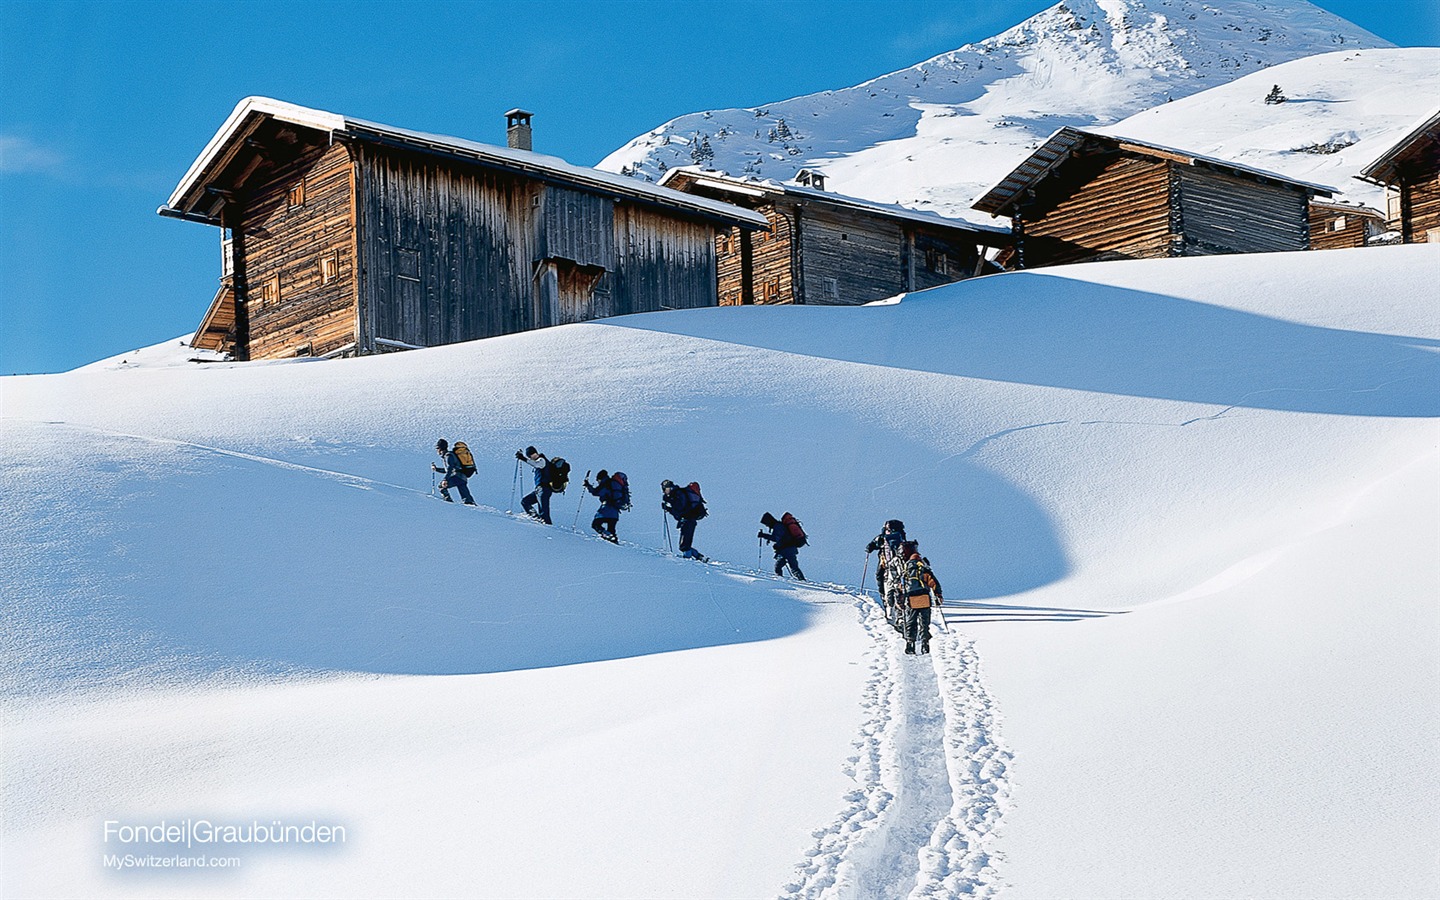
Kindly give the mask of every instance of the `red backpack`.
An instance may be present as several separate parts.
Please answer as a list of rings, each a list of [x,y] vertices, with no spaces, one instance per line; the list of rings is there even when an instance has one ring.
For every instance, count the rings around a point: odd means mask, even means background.
[[[691,496],[690,515],[687,517],[697,520],[704,518],[708,513],[698,482],[691,482],[685,489]]]
[[[784,524],[794,546],[798,547],[802,547],[806,545],[808,538],[799,520],[790,513],[786,511],[781,518],[781,523]]]

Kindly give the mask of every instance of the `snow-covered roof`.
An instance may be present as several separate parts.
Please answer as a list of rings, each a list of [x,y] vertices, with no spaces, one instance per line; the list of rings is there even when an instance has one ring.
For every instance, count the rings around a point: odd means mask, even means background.
[[[1399,140],[1394,143],[1379,157],[1364,167],[1356,178],[1376,184],[1388,184],[1394,180],[1394,169],[1396,164],[1422,136],[1435,131],[1440,124],[1440,108],[1418,122]]]
[[[210,221],[211,215],[195,208],[205,197],[205,185],[244,146],[244,140],[262,120],[271,119],[353,139],[405,146],[422,151],[438,153],[492,167],[525,173],[544,180],[559,182],[748,226],[769,227],[765,217],[739,207],[588,167],[576,166],[559,158],[529,151],[475,142],[451,136],[437,135],[361,120],[264,97],[250,97],[241,101],[203,150],[172,193],[161,213]]]
[[[1329,196],[1337,191],[1333,187],[1306,182],[1275,172],[1256,168],[1226,160],[1195,154],[1185,150],[1105,132],[1086,130],[1065,126],[1058,129],[1024,161],[974,202],[973,208],[999,216],[1025,190],[1065,163],[1076,149],[1085,143],[1097,141],[1114,144],[1120,148],[1189,165],[1199,165],[1227,172],[1293,185],[1314,194]]]
[[[700,186],[747,197],[780,196],[784,195],[804,197],[883,216],[948,229],[959,229],[977,233],[1010,236],[1009,227],[975,222],[943,216],[936,213],[830,192],[795,183],[749,177],[737,177],[725,173],[693,166],[670,168],[660,180],[660,185],[667,185],[678,177],[689,176]]]

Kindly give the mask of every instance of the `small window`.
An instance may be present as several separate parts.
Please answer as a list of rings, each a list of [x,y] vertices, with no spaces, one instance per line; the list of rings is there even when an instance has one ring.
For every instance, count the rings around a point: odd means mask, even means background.
[[[948,255],[941,251],[931,249],[926,251],[926,266],[929,270],[938,274],[946,275],[949,271],[949,264]]]
[[[280,276],[274,275],[262,282],[260,292],[260,304],[261,308],[277,305],[280,301]]]
[[[420,253],[418,249],[399,248],[396,252],[396,276],[405,279],[416,281],[420,281]]]
[[[294,355],[297,357],[309,357],[313,355],[312,344],[310,343],[304,343],[297,347]]]
[[[1337,217],[1332,221],[1330,230],[1333,232],[1340,232],[1345,230],[1347,223],[1346,217],[1342,215]]]
[[[291,187],[287,195],[287,209],[292,210],[303,208],[306,203],[306,188],[304,179],[303,178]]]
[[[824,280],[824,295],[827,300],[838,301],[839,297],[838,286],[838,278],[831,277]]]
[[[848,233],[842,233],[841,236],[841,240],[844,241],[848,241],[849,239]]]
[[[322,284],[328,284],[338,278],[339,272],[339,253],[336,251],[320,257],[320,272]]]

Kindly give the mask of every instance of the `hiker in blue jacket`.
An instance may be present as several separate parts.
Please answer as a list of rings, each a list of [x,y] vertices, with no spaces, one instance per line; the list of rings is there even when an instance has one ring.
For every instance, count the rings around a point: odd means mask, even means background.
[[[529,446],[523,451],[516,451],[516,459],[534,469],[534,478],[535,490],[522,498],[522,506],[527,514],[537,518],[548,525],[552,523],[550,513],[550,500],[552,491],[546,479],[548,459],[533,446]]]
[[[447,502],[454,502],[448,491],[450,487],[456,488],[465,505],[476,506],[475,502],[468,488],[468,480],[464,473],[463,467],[457,455],[449,449],[448,441],[442,438],[436,442],[436,453],[445,460],[445,469],[432,463],[432,471],[443,473],[444,477],[439,484],[441,496]]]
[[[796,537],[787,522],[782,519],[777,519],[765,511],[760,520],[761,524],[769,530],[758,532],[758,538],[772,542],[775,559],[775,574],[782,577],[784,568],[788,565],[795,578],[801,581],[806,581],[798,563],[798,551],[804,540]]]
[[[603,469],[597,473],[597,482],[593,486],[587,478],[583,483],[585,490],[600,500],[600,505],[592,521],[591,527],[601,538],[614,543],[618,543],[616,529],[621,510],[629,508],[628,480],[623,472],[616,472],[613,476]]]
[[[662,509],[675,519],[679,532],[679,547],[682,557],[706,561],[706,557],[693,548],[693,538],[698,520],[708,514],[697,483],[692,482],[689,486],[681,488],[668,479],[661,482],[662,492]]]

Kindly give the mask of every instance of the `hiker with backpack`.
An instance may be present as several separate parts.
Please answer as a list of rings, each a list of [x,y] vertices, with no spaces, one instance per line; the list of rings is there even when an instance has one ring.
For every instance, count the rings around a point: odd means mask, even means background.
[[[806,581],[798,563],[798,550],[808,542],[808,538],[798,520],[789,512],[784,513],[781,518],[777,519],[767,511],[761,516],[760,523],[770,530],[759,532],[757,536],[772,543],[775,557],[775,574],[782,577],[784,568],[788,565],[795,578],[801,581]]]
[[[662,492],[662,509],[675,519],[679,533],[679,547],[682,557],[706,561],[705,557],[693,548],[693,539],[697,523],[708,514],[698,482],[693,482],[682,489],[668,479],[661,482]]]
[[[460,495],[465,505],[476,506],[475,502],[468,488],[468,477],[473,476],[476,470],[474,464],[473,457],[464,442],[457,442],[452,450],[445,438],[437,440],[436,447],[437,454],[444,459],[446,465],[443,469],[432,462],[432,471],[443,473],[444,477],[439,484],[440,493],[445,502],[454,502],[449,493],[449,488],[454,487]]]
[[[600,505],[592,521],[591,526],[601,538],[613,543],[618,543],[616,529],[620,512],[630,508],[630,498],[627,476],[622,472],[617,472],[612,475],[602,469],[597,474],[596,484],[592,485],[587,477],[583,483],[585,490],[600,500]]]
[[[525,512],[548,525],[552,524],[550,512],[550,500],[553,493],[564,493],[568,483],[569,465],[561,456],[550,459],[543,455],[532,445],[521,451],[516,451],[516,459],[534,469],[535,490],[522,498],[522,506]]]
[[[941,587],[930,566],[928,559],[921,556],[917,548],[909,551],[896,570],[902,583],[901,592],[905,598],[905,654],[914,654],[916,641],[920,641],[920,653],[928,655],[932,604],[943,607],[943,595]]]
[[[867,555],[879,551],[876,573],[876,577],[879,594],[882,599],[886,597],[886,579],[888,563],[899,558],[900,546],[906,539],[904,523],[896,518],[885,522],[880,533],[865,547]]]

